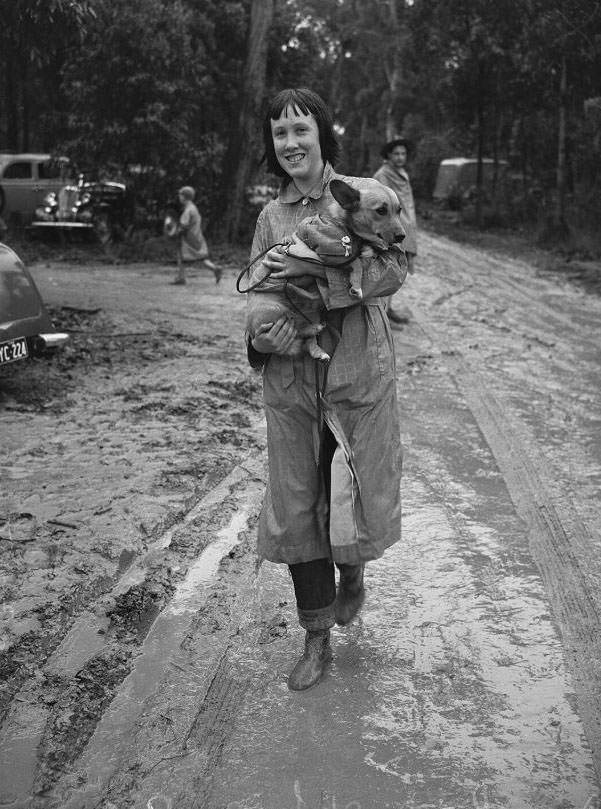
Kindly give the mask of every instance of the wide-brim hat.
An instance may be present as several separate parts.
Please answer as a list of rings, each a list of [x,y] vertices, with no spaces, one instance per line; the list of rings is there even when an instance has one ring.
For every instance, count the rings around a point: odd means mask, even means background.
[[[386,143],[381,149],[380,152],[382,158],[387,159],[391,151],[398,146],[403,146],[406,148],[408,155],[411,150],[412,145],[408,139],[403,137],[397,137]]]

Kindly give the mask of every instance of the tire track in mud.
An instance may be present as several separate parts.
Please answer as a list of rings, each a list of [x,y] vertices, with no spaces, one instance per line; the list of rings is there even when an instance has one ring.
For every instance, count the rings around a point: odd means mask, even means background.
[[[191,794],[189,788],[178,792],[174,806],[188,806],[192,809],[206,809],[212,793],[212,784],[215,771],[221,764],[225,745],[239,710],[239,706],[252,682],[250,677],[238,679],[230,661],[225,655],[221,661],[188,737],[186,748],[188,753],[193,753],[198,768],[191,782]]]
[[[579,515],[576,504],[566,496],[556,497],[556,483],[545,479],[547,464],[507,405],[492,393],[486,381],[456,348],[447,349],[448,340],[419,307],[412,304],[411,310],[419,327],[435,348],[469,407],[496,460],[518,514],[528,526],[530,550],[541,575],[556,620],[559,626],[565,655],[575,688],[581,720],[592,752],[595,769],[601,780],[601,635],[599,630],[601,615],[574,549],[595,546],[590,533]],[[491,283],[488,293],[492,299],[497,291]],[[551,307],[545,307],[544,318],[553,313]],[[509,299],[516,294],[512,286]]]
[[[572,546],[591,546],[592,538],[570,499],[560,500],[552,497],[537,471],[545,468],[544,458],[538,456],[517,423],[508,421],[507,412],[498,401],[487,392],[481,379],[462,362],[456,365],[453,373],[499,465],[519,514],[530,527],[530,545],[533,557],[540,571],[562,634],[564,648],[578,696],[579,711],[594,758],[597,774],[601,777],[601,617]]]
[[[198,523],[209,527],[197,561],[220,544],[215,541],[216,530],[228,531],[227,520],[238,514],[240,491],[254,490],[262,476],[256,457],[251,454],[148,549],[146,554],[137,560],[114,586],[104,600],[114,602],[113,610],[88,610],[79,617],[42,669],[45,684],[43,705],[37,701],[38,682],[25,684],[14,701],[4,726],[0,751],[5,789],[9,783],[13,791],[0,795],[0,805],[43,807],[55,805],[51,796],[56,781],[69,772],[114,707],[115,701],[139,668],[157,625],[166,613],[181,610],[195,565],[194,558],[178,587],[170,581],[165,556],[190,531],[198,533]],[[122,717],[136,712],[139,704],[128,696],[121,707]],[[106,749],[99,748],[99,761],[110,758],[111,741],[104,740]],[[183,542],[188,555],[196,547]],[[168,641],[175,644],[179,638],[172,636]],[[176,547],[177,560],[181,563],[182,557]]]
[[[246,688],[245,682],[225,675],[229,650],[246,616],[245,604],[251,596],[256,572],[247,558],[251,551],[252,529],[264,483],[258,461],[250,459],[237,469],[213,496],[215,508],[224,511],[226,491],[236,502],[226,509],[232,519],[190,568],[187,577],[152,625],[138,654],[133,658],[130,672],[121,682],[97,724],[86,748],[62,779],[32,807],[75,809],[104,805],[103,800],[118,800],[120,806],[129,804],[140,778],[157,774],[161,776],[143,804],[156,792],[164,790],[165,775],[162,764],[172,773],[175,760],[188,754],[197,738],[199,749],[195,757],[194,773],[203,772],[205,782],[227,734],[229,720]],[[224,586],[213,589],[215,570],[220,563],[232,575],[231,592]]]
[[[548,330],[550,325],[556,329],[558,334],[570,334],[593,352],[599,352],[600,344],[592,333],[584,332],[581,325],[575,323],[571,314],[563,312],[545,302],[540,296],[542,286],[530,277],[533,267],[514,259],[498,257],[445,239],[424,234],[423,239],[427,263],[437,267],[438,280],[452,288],[447,292],[442,292],[433,303],[438,306],[451,298],[475,290],[480,301],[489,303],[494,309],[505,299],[517,300],[527,307],[531,316],[527,324],[529,332],[523,332],[524,324],[513,321],[513,312],[506,313],[507,321],[526,339],[537,339],[532,335],[537,329]],[[561,295],[561,287],[555,289],[557,295]],[[532,306],[534,300],[537,307]]]
[[[221,480],[253,443],[251,418],[259,408],[252,400],[259,386],[247,373],[207,379],[203,390],[182,385],[189,395],[178,395],[171,377],[159,384],[166,367],[156,362],[163,357],[175,380],[182,374],[174,360],[188,364],[194,348],[206,345],[203,337],[173,333],[165,323],[149,344],[161,349],[148,359],[139,345],[115,339],[94,346],[89,335],[74,336],[69,350],[47,362],[33,362],[1,381],[0,406],[7,402],[0,415],[0,444],[6,439],[8,480],[3,515],[0,511],[3,616],[8,618],[0,634],[0,720],[4,721],[10,704],[62,642],[75,616],[101,602],[135,557],[154,542],[201,496]],[[201,412],[210,412],[210,424],[193,446],[182,440],[176,454],[177,438],[162,439],[166,432],[194,423]],[[28,517],[28,537],[10,535],[20,517]],[[32,501],[24,515],[16,505],[24,499]],[[193,542],[185,549],[182,542],[181,558],[194,551]],[[89,319],[66,322],[88,327]],[[102,321],[110,331],[112,320],[104,315]],[[69,486],[74,496],[64,495]]]

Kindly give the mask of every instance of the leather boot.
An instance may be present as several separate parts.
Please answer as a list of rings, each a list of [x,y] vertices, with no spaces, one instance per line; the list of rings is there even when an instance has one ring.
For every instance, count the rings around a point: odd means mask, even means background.
[[[288,678],[288,688],[296,691],[305,690],[319,682],[332,658],[332,652],[330,644],[330,632],[326,629],[306,632],[304,653],[295,666]]]
[[[338,566],[340,571],[340,578],[335,605],[335,613],[336,623],[341,626],[349,624],[354,618],[361,608],[363,604],[365,596],[365,591],[363,582],[364,574],[364,564],[355,565],[342,564]]]

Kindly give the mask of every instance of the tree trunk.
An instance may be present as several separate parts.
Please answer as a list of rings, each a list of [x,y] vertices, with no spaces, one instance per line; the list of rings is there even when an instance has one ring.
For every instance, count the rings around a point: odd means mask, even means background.
[[[21,140],[21,147],[24,152],[30,152],[30,120],[31,110],[29,100],[29,71],[27,61],[24,59],[21,68],[21,125],[22,129]]]
[[[370,122],[367,115],[363,113],[361,122],[360,139],[360,161],[358,173],[361,176],[365,176],[369,175],[371,167],[370,164],[370,153],[368,139],[369,126]]]
[[[231,135],[224,163],[223,180],[224,198],[222,234],[225,238],[235,241],[240,238],[241,219],[246,198],[245,190],[252,172],[253,165],[259,156],[260,149],[256,148],[260,142],[261,132],[260,109],[264,98],[268,34],[273,18],[274,0],[252,0],[246,59],[244,67],[240,100],[240,110],[236,129]]]
[[[386,71],[389,87],[388,103],[386,109],[386,118],[385,123],[386,141],[392,140],[398,132],[396,117],[396,104],[399,90],[402,80],[401,53],[401,42],[398,18],[396,4],[396,0],[389,0],[389,24],[392,35],[391,40],[393,44],[392,59],[391,65]]]
[[[570,238],[570,232],[565,215],[566,167],[567,89],[567,62],[565,54],[565,40],[564,38],[561,66],[558,111],[558,142],[555,197],[555,203],[552,214],[547,216],[538,237],[538,242],[545,246],[563,244]]]
[[[556,199],[554,217],[556,227],[563,233],[567,233],[567,225],[565,215],[566,164],[566,114],[567,92],[567,62],[565,52],[562,56],[560,81],[559,98],[558,149],[556,179]]]
[[[15,151],[19,151],[18,101],[17,100],[17,83],[14,71],[14,61],[11,57],[15,55],[8,52],[5,57],[6,72],[5,77],[7,136],[7,142],[8,148]]]
[[[484,130],[485,125],[484,104],[484,67],[480,61],[478,72],[477,122],[477,162],[476,189],[476,203],[475,214],[476,222],[479,228],[483,228],[483,165],[485,133]]]

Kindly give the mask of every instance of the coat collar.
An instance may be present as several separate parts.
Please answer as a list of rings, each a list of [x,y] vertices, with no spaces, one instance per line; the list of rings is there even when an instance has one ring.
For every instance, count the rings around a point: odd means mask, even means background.
[[[284,181],[281,186],[278,198],[280,202],[287,204],[297,203],[301,200],[310,198],[314,200],[321,198],[330,180],[336,175],[330,163],[326,162],[321,180],[313,188],[307,195],[302,194],[292,180]]]
[[[405,168],[397,169],[393,164],[388,161],[384,161],[383,166],[387,173],[394,175],[400,176],[403,180],[408,181],[409,177],[408,173]]]

